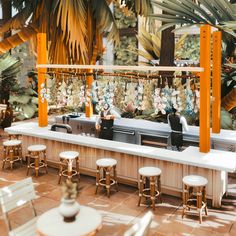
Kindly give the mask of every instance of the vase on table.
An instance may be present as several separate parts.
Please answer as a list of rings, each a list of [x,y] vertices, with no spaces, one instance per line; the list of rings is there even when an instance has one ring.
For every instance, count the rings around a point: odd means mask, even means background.
[[[63,216],[64,220],[64,222],[71,222],[75,221],[77,215],[79,211],[79,206],[78,202],[74,199],[68,199],[62,198],[61,201],[61,203],[59,207],[59,213]]]

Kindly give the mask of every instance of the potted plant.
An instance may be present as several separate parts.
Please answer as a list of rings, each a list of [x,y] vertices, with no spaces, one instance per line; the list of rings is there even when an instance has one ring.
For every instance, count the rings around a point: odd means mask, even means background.
[[[61,203],[59,207],[59,211],[60,213],[63,217],[65,222],[71,222],[75,221],[77,215],[79,211],[79,205],[77,201],[76,202],[77,192],[77,184],[72,182],[72,181],[67,179],[66,182],[63,183],[62,188],[62,195]]]

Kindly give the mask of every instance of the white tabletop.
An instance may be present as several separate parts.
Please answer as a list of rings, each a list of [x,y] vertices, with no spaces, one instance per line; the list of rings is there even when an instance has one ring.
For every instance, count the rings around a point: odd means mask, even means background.
[[[40,216],[39,217],[37,221],[37,231],[39,235],[48,236],[66,236],[64,235],[72,236],[91,235],[95,234],[97,230],[101,227],[102,223],[102,218],[99,212],[92,208],[84,206],[80,206],[80,210],[74,222],[67,223],[63,221],[63,216],[59,213],[59,209],[58,208],[54,208],[44,213]]]

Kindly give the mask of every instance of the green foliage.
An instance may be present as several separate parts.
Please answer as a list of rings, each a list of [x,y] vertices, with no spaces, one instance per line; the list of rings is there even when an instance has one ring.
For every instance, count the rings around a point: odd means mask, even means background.
[[[158,7],[165,12],[161,14],[152,14],[152,17],[162,21],[167,22],[158,30],[163,30],[170,27],[177,25],[186,26],[190,26],[196,24],[208,24],[218,28],[223,31],[235,36],[235,31],[234,33],[236,17],[235,13],[236,9],[235,4],[231,4],[228,0],[214,0],[216,1],[200,0],[196,3],[191,0],[181,0],[181,5],[178,0],[152,0],[152,4]]]
[[[119,46],[114,49],[115,55],[115,59],[114,64],[119,65],[135,65],[137,62],[138,56],[129,51],[137,47],[137,41],[135,37],[122,36],[121,38]]]
[[[221,111],[221,128],[224,129],[232,129],[233,125],[232,114],[231,114],[227,111],[222,108]]]
[[[195,61],[199,61],[200,49],[200,40],[199,36],[191,35],[192,36],[187,36],[184,41],[181,48],[180,46],[175,52],[176,59],[187,59]]]
[[[15,117],[20,120],[28,119],[33,117],[37,111],[37,105],[38,101],[37,94],[33,89],[29,88],[24,88],[17,86],[15,86],[12,90],[11,94],[10,95],[9,102],[17,114],[19,114]]]

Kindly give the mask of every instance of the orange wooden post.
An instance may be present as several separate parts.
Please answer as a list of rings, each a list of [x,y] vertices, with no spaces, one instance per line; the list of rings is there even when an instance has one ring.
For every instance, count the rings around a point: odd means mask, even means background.
[[[201,27],[200,34],[200,65],[204,70],[205,71],[200,73],[200,129],[199,140],[200,142],[199,147],[199,151],[202,152],[206,153],[210,151],[210,72],[211,50],[211,26],[207,25],[205,25]]]
[[[48,125],[47,102],[48,101],[44,98],[44,94],[46,94],[46,68],[38,68],[38,123],[40,127],[44,127]],[[37,63],[40,64],[45,64],[47,63],[47,59],[46,42],[46,34],[44,33],[38,33],[37,36],[37,52],[38,56]]]
[[[221,43],[222,35],[221,31],[215,31],[217,32],[213,32],[213,69],[212,88],[212,94],[213,98],[212,105],[212,132],[215,133],[220,133],[220,123],[221,103]]]
[[[86,78],[86,92],[87,90],[86,98],[85,113],[86,117],[91,117],[93,114],[93,109],[91,99],[91,90],[93,79],[93,75],[88,75]],[[91,70],[87,70],[89,71],[87,72],[91,74],[94,71],[90,69]]]

